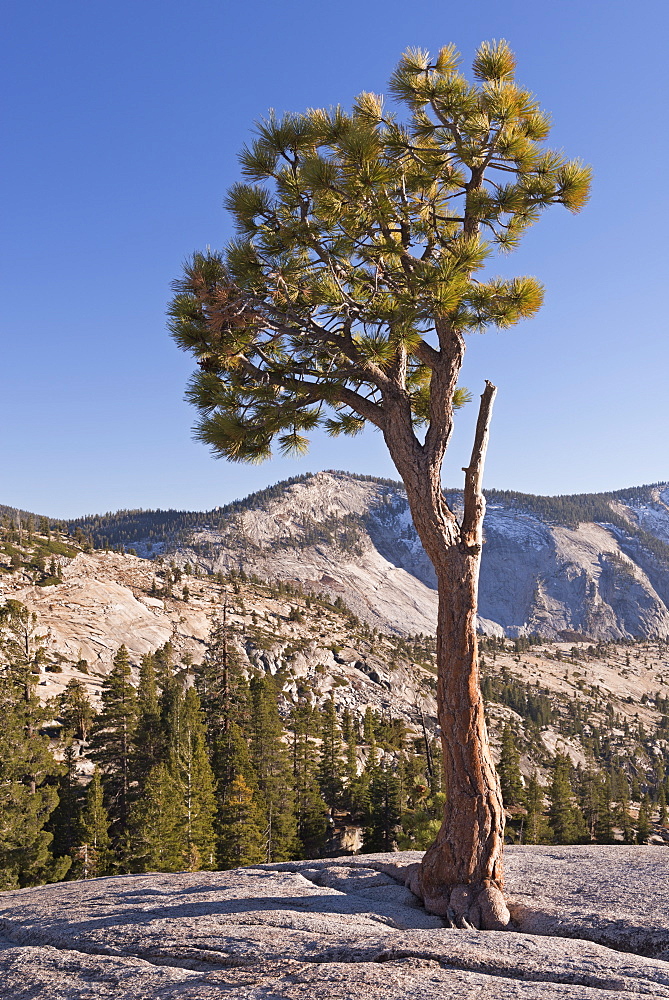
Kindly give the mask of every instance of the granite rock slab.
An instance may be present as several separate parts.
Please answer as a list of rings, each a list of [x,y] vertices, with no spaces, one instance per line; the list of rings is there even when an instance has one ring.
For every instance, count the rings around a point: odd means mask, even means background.
[[[402,882],[421,855],[414,852],[305,861],[222,872],[164,873],[69,882],[5,893],[0,896],[0,994],[4,1000],[133,1000],[234,998],[240,1000],[445,1000],[599,998],[669,997],[669,851],[660,847],[522,847],[507,850],[507,886],[515,922],[514,930],[487,932],[446,928],[440,919],[428,914]]]

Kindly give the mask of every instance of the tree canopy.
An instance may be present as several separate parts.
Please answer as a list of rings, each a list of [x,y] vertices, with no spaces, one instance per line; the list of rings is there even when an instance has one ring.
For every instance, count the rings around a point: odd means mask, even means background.
[[[187,263],[170,308],[170,326],[177,344],[196,356],[199,366],[187,394],[202,414],[195,434],[218,454],[237,461],[261,461],[270,455],[274,438],[282,453],[302,453],[307,447],[306,433],[321,423],[331,435],[358,433],[367,421],[387,432],[390,396],[401,393],[404,409],[414,426],[428,426],[421,447],[443,454],[442,418],[467,399],[466,390],[457,388],[462,335],[494,325],[503,329],[534,314],[542,302],[542,287],[533,277],[490,277],[485,267],[496,252],[513,250],[544,208],[558,202],[576,213],[587,199],[590,169],[545,147],[551,121],[533,96],[514,81],[515,59],[505,41],[481,44],[473,64],[473,84],[459,70],[460,56],[450,44],[433,57],[421,50],[407,50],[389,83],[397,110],[388,110],[377,94],[361,93],[350,112],[339,107],[268,117],[257,124],[255,140],[239,154],[245,182],[234,184],[226,199],[238,232],[224,252],[195,253]]]

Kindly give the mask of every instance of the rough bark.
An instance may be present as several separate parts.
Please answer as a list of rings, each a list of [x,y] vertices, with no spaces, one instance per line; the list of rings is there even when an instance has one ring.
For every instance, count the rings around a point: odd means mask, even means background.
[[[437,573],[439,600],[437,632],[438,714],[443,749],[446,802],[444,819],[436,841],[426,853],[412,888],[422,897],[428,911],[447,917],[455,925],[497,929],[508,925],[509,913],[504,901],[502,859],[504,828],[504,813],[499,782],[490,751],[479,680],[476,616],[485,506],[481,485],[495,387],[487,383],[481,402],[471,460],[465,471],[464,509],[460,524],[444,500],[437,468],[431,471],[413,462],[413,475],[404,477],[414,523]]]

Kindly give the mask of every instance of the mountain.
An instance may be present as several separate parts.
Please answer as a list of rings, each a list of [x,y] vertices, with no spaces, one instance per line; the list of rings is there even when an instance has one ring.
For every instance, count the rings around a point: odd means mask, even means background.
[[[400,635],[434,632],[437,602],[434,572],[413,527],[403,486],[396,482],[340,472],[323,472],[289,480],[223,507],[203,513],[170,511],[125,511],[68,522],[69,533],[91,538],[95,545],[136,551],[141,556],[200,568],[209,573],[243,570],[265,579],[298,581],[307,591],[338,596],[371,626]],[[555,639],[583,636],[592,639],[669,636],[669,483],[662,483],[609,493],[543,497],[504,491],[488,491],[480,590],[480,632],[509,637],[534,634]],[[461,495],[450,490],[449,500],[457,510]]]

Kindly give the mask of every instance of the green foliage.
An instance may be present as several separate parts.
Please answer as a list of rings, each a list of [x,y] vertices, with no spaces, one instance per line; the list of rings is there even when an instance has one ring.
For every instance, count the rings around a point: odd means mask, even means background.
[[[507,722],[502,733],[500,759],[497,769],[500,781],[504,805],[508,807],[522,804],[524,800],[524,791],[520,768],[520,756],[517,746],[517,737],[511,726]]]
[[[292,787],[290,762],[286,747],[282,740],[283,728],[278,709],[277,691],[271,676],[263,675],[251,680],[251,717],[250,722],[251,758],[266,807],[266,846],[267,860],[278,861],[290,860],[298,850],[297,834]]]
[[[340,806],[343,792],[341,752],[342,748],[340,730],[336,714],[334,699],[330,697],[323,707],[321,722],[321,739],[320,758],[318,772],[318,782],[323,797],[328,806],[332,809]]]
[[[543,291],[533,277],[487,278],[480,273],[494,252],[512,250],[545,207],[558,202],[577,212],[587,199],[590,170],[541,146],[550,126],[535,99],[513,81],[513,59],[504,42],[481,45],[473,67],[478,84],[471,84],[457,71],[458,55],[449,47],[432,60],[425,52],[407,51],[391,80],[390,89],[405,116],[385,110],[381,97],[360,94],[349,114],[340,108],[269,117],[256,125],[256,139],[240,153],[241,170],[249,182],[234,184],[225,201],[239,232],[224,254],[197,253],[186,265],[170,308],[170,327],[178,346],[194,355],[199,367],[187,394],[201,415],[196,434],[217,453],[236,461],[263,461],[275,442],[282,454],[304,452],[308,433],[320,424],[331,434],[357,434],[366,421],[383,427],[392,387],[402,386],[415,424],[431,424],[438,412],[433,405],[434,375],[452,362],[454,337],[494,325],[504,329],[536,313]],[[445,419],[469,397],[451,385],[445,400]],[[431,346],[430,331],[438,332],[438,348]]]
[[[133,830],[132,855],[132,868],[141,871],[178,871],[184,868],[184,843],[182,837],[184,822],[184,789],[179,777],[165,762],[160,762],[150,772],[139,799],[133,806],[132,826]]]
[[[113,858],[109,835],[109,817],[104,806],[102,785],[99,770],[96,768],[86,791],[85,799],[79,820],[79,842],[75,852],[72,873],[73,877],[88,878],[99,877],[107,874],[112,870]]]
[[[67,735],[82,741],[87,740],[92,722],[95,716],[95,711],[88,697],[84,684],[76,678],[71,678],[58,700],[58,707],[59,717],[62,722],[64,731]]]
[[[127,826],[129,815],[131,796],[132,763],[134,754],[133,739],[137,723],[137,702],[136,691],[132,683],[128,652],[125,646],[121,646],[114,657],[112,669],[102,684],[102,711],[96,719],[91,741],[92,749],[91,755],[101,768],[105,793],[114,831],[118,837]]]
[[[553,708],[547,693],[538,690],[528,683],[524,683],[504,673],[500,675],[487,673],[483,677],[481,683],[482,694],[485,700],[507,705],[524,718],[541,727],[549,724],[553,717]]]
[[[265,817],[252,788],[248,786],[242,774],[238,774],[233,779],[226,799],[220,810],[221,834],[219,840],[219,861],[221,868],[226,869],[252,865],[266,861],[265,830]]]
[[[180,780],[183,791],[183,821],[180,833],[185,866],[191,870],[214,869],[216,855],[214,825],[216,811],[215,779],[206,749],[205,724],[197,692],[192,686],[180,695],[178,707],[167,728],[170,745],[169,759],[173,770]]]
[[[571,763],[569,757],[561,754],[557,754],[554,763],[553,778],[549,792],[550,805],[549,812],[549,821],[552,833],[552,841],[557,844],[573,844],[585,839],[586,833],[584,817],[579,807],[574,801],[571,779]]]
[[[68,856],[54,859],[51,848],[53,835],[45,826],[59,801],[54,781],[62,772],[50,751],[48,738],[41,734],[40,729],[45,713],[34,693],[34,677],[29,668],[31,657],[30,642],[26,648],[16,643],[15,618],[4,633],[3,656],[8,658],[0,672],[0,715],[2,722],[0,729],[0,888],[9,889],[60,880],[71,866]],[[10,619],[16,612],[19,624],[27,627],[25,634],[29,639],[32,620],[16,607],[10,613]],[[17,653],[18,663],[12,659],[12,652]]]
[[[539,782],[536,771],[534,771],[528,781],[525,796],[526,807],[527,811],[524,828],[523,842],[529,844],[538,844],[550,842],[550,833],[544,812],[544,790]]]
[[[394,850],[401,823],[401,786],[395,762],[392,763],[384,758],[381,763],[371,768],[368,802],[364,826],[364,844],[363,849],[365,853],[386,852]]]

